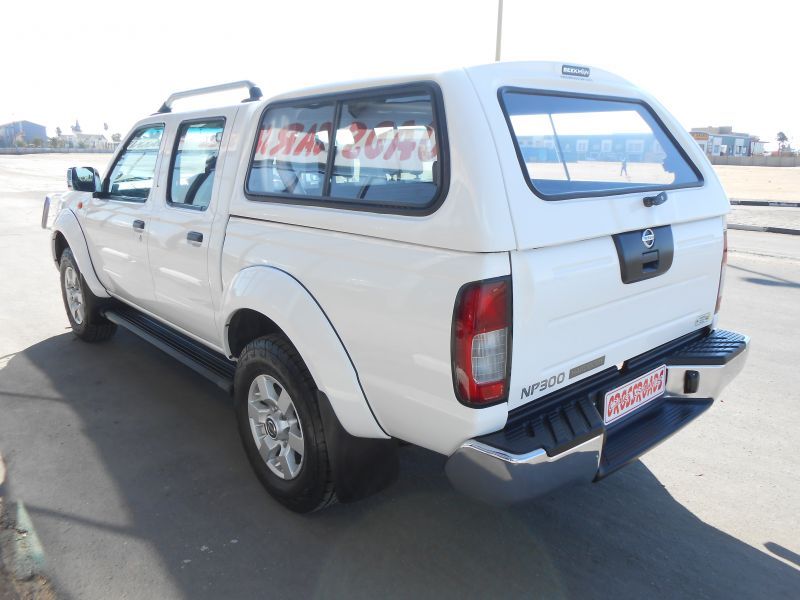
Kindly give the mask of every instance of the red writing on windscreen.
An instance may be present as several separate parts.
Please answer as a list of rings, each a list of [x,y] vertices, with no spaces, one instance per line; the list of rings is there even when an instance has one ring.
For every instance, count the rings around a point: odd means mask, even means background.
[[[342,158],[348,160],[358,159],[366,162],[389,161],[397,162],[416,161],[434,161],[438,155],[438,146],[432,125],[418,125],[413,121],[403,122],[398,128],[393,121],[384,121],[372,127],[355,120],[349,126],[340,128],[339,140],[340,144],[339,151]],[[331,122],[327,122],[320,124],[313,123],[306,129],[302,123],[294,123],[278,128],[268,127],[260,131],[256,149],[256,161],[271,158],[301,162],[316,158],[325,151],[331,131]],[[342,136],[342,130],[348,131],[350,135]],[[350,143],[340,143],[343,136]]]

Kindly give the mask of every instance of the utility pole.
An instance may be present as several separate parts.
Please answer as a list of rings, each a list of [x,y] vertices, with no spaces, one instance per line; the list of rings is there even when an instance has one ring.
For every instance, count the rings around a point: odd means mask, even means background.
[[[500,61],[501,56],[502,36],[502,22],[503,4],[503,0],[498,0],[498,13],[497,22],[496,45],[496,50],[495,61]]]

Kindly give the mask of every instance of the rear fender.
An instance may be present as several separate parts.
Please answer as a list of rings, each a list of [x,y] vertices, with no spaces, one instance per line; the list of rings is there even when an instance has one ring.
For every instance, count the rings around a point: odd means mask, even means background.
[[[361,387],[356,370],[336,331],[321,307],[310,293],[298,280],[278,268],[266,266],[252,266],[239,271],[228,286],[222,302],[223,326],[222,336],[225,352],[231,356],[228,328],[235,313],[243,309],[254,310],[271,319],[286,335],[302,357],[320,391],[327,397],[341,425],[350,435],[365,438],[389,438],[376,420]]]
[[[62,209],[54,221],[51,242],[52,257],[57,261],[56,248],[56,240],[58,233],[63,235],[78,265],[80,272],[93,294],[98,297],[105,298],[110,297],[108,293],[96,275],[83,231],[74,213],[68,209]]]

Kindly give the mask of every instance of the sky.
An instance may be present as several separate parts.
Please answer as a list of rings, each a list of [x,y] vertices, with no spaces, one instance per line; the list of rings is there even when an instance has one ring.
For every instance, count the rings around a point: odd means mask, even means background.
[[[44,124],[53,136],[57,125],[66,133],[77,118],[85,133],[101,133],[108,122],[108,133],[126,133],[135,121],[155,111],[170,92],[241,79],[255,80],[266,96],[312,85],[389,74],[427,72],[494,61],[498,0],[317,0],[269,1],[139,0],[135,2],[8,0],[2,10],[3,59],[0,65],[0,123],[22,119]],[[603,68],[626,78],[656,96],[686,128],[725,124],[771,141],[782,130],[800,147],[800,87],[796,1],[678,0],[657,4],[644,1],[504,0],[502,60],[551,60]]]

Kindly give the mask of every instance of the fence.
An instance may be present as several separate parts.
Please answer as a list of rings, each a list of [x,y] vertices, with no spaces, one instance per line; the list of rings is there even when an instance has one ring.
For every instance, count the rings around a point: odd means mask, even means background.
[[[800,167],[800,156],[710,156],[711,163],[715,165],[755,166],[784,167]]]

